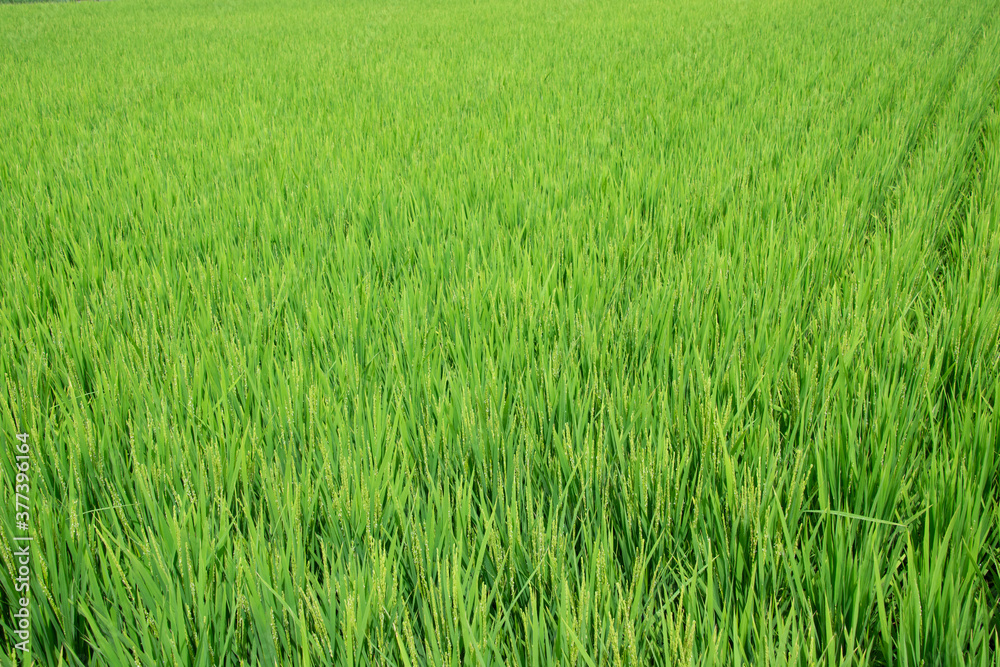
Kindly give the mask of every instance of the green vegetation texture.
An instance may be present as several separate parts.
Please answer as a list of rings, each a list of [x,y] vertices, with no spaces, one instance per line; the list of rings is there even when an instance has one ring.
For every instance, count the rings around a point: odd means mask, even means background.
[[[998,0],[502,0],[498,2],[117,2],[0,6],[0,611],[3,663],[26,658],[14,649],[15,434],[31,436],[31,654],[38,665],[829,665],[1000,665],[1000,13]]]

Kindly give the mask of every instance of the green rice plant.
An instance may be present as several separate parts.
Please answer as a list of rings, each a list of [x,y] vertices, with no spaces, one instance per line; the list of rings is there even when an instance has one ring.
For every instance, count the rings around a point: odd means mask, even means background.
[[[1000,208],[1000,7],[996,1],[849,0],[836,6],[812,0],[455,3],[189,2],[119,1],[0,7],[0,414],[1,448],[0,631],[4,664],[213,665],[1000,665]],[[31,442],[31,652],[17,651],[15,453],[19,432]]]

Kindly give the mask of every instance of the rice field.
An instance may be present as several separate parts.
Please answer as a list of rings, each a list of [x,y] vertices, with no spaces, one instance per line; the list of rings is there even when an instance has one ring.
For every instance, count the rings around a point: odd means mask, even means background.
[[[0,644],[5,665],[569,665],[1000,665],[1000,0],[529,0],[119,1],[0,6]],[[17,588],[18,551],[32,537],[28,591]],[[19,649],[19,599],[29,595],[30,647]],[[16,487],[30,485],[30,528],[18,523]]]

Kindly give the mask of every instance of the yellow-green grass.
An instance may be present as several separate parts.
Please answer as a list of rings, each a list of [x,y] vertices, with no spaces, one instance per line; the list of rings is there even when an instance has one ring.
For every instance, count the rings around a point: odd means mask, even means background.
[[[1000,203],[1000,3],[995,0],[704,0],[432,2],[116,2],[0,6],[0,564],[0,637],[5,662],[26,657],[14,649],[15,434],[29,433],[31,448],[31,655],[38,665],[493,665],[1000,665]]]

